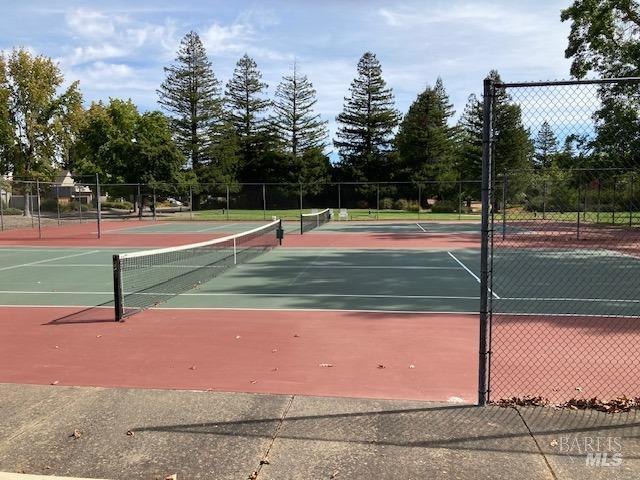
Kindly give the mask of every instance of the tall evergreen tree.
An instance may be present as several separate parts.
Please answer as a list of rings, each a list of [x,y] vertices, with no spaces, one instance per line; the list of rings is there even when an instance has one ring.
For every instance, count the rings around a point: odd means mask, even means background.
[[[428,87],[420,94],[410,107],[402,121],[398,132],[396,136],[395,143],[398,150],[400,166],[404,179],[431,180],[444,179],[451,168],[452,158],[454,151],[453,130],[448,124],[448,120],[454,113],[443,85],[439,78],[435,88]]]
[[[273,106],[274,114],[272,118],[272,124],[279,141],[286,152],[292,154],[295,159],[310,149],[323,149],[328,135],[326,121],[322,121],[319,114],[314,113],[314,107],[317,102],[316,91],[306,75],[301,75],[294,62],[292,75],[283,76],[282,80],[278,86],[275,95],[275,100]]]
[[[511,98],[504,92],[498,91],[494,100],[494,139],[493,162],[494,172],[499,173],[506,171],[530,168],[533,151],[533,143],[529,137],[529,133],[523,124],[520,106],[512,102]],[[459,123],[459,156],[457,165],[462,180],[480,181],[482,173],[483,117],[483,101],[471,94]],[[467,187],[467,194],[476,197],[479,193],[479,188]],[[489,77],[495,81],[501,81],[498,73],[494,70],[489,73]]]
[[[551,166],[551,163],[554,157],[558,152],[558,140],[548,122],[544,121],[534,141],[535,151],[535,162],[536,166],[546,169]]]
[[[266,111],[270,104],[269,100],[263,97],[268,85],[262,81],[262,75],[253,59],[246,54],[238,60],[232,77],[226,85],[225,96],[229,120],[234,127],[239,138],[241,155],[243,162],[243,180],[266,180],[259,177],[259,162],[266,146],[269,132],[266,117]]]
[[[172,116],[172,127],[176,143],[197,175],[201,166],[209,163],[210,159],[209,154],[211,145],[215,138],[215,131],[221,120],[222,114],[222,102],[220,96],[220,84],[214,74],[211,63],[207,57],[205,49],[197,33],[191,30],[182,40],[173,66],[165,67],[166,78],[157,92],[159,96],[159,102]]]
[[[388,154],[392,146],[393,131],[398,124],[400,117],[399,113],[394,107],[394,97],[391,88],[387,87],[382,75],[381,65],[373,52],[366,52],[358,62],[357,76],[350,85],[350,96],[345,98],[343,110],[337,117],[339,127],[334,145],[338,150],[341,157],[341,166],[348,178],[361,181],[373,181],[389,178],[388,163]]]

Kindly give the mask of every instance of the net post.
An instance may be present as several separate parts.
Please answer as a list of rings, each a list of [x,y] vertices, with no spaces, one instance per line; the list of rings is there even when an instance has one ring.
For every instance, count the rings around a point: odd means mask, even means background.
[[[100,239],[101,237],[101,195],[99,178],[99,174],[96,172],[96,182],[97,210],[97,238]]]
[[[114,296],[115,321],[118,322],[122,320],[124,316],[123,303],[122,277],[121,264],[120,259],[118,253],[112,256]]]
[[[485,78],[483,88],[483,126],[482,177],[481,197],[482,201],[481,245],[480,300],[479,360],[478,381],[478,404],[482,406],[486,405],[489,399],[490,338],[489,268],[490,228],[491,189],[492,169],[492,126],[494,90],[494,85],[491,79]]]
[[[234,265],[237,265],[237,249],[236,238],[234,238],[233,241],[233,249],[234,261]]]
[[[38,235],[39,239],[42,239],[41,220],[41,211],[40,190],[39,181],[37,178],[36,181],[37,207],[38,229]]]
[[[193,220],[193,188],[190,184],[189,189],[189,202],[190,212],[189,210],[190,216],[190,220]]]
[[[279,219],[278,230],[279,228],[279,245],[282,245],[283,237],[282,219]]]

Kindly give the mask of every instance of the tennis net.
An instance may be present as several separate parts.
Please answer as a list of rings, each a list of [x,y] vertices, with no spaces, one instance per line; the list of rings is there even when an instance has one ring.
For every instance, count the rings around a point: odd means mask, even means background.
[[[331,217],[330,209],[327,208],[318,212],[315,212],[307,214],[301,214],[300,219],[300,230],[302,234],[319,226],[329,221]]]
[[[117,321],[172,298],[218,276],[234,266],[245,262],[281,244],[282,232],[281,220],[275,220],[269,224],[241,233],[204,242],[173,247],[113,255],[114,296],[115,300],[115,316]]]

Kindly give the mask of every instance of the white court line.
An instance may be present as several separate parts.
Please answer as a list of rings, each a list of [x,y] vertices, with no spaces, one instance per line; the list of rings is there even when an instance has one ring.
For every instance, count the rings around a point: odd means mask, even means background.
[[[566,301],[589,302],[597,303],[598,302],[623,303],[640,303],[640,299],[614,299],[592,298],[574,298],[568,297],[564,298],[552,297],[548,298],[538,297],[502,297],[502,300],[525,301],[546,301],[559,302]]]
[[[416,224],[422,231],[426,233],[428,231],[422,227],[419,223],[416,223]]]
[[[23,264],[9,266],[0,268],[0,271],[4,271],[19,268],[36,265],[42,263],[65,259],[91,254],[100,252],[97,250],[92,250],[84,252],[70,255],[61,256]]]
[[[478,312],[462,311],[445,311],[429,310],[425,311],[419,310],[393,310],[371,309],[349,309],[311,308],[262,308],[240,307],[151,307],[150,310],[183,310],[206,311],[210,310],[217,311],[223,311],[227,310],[236,311],[289,311],[294,312],[298,311],[305,312],[312,312],[316,311],[323,312],[351,312],[372,313],[407,314],[436,314],[459,315],[470,315],[474,316],[479,315]]]
[[[448,255],[466,270],[478,283],[482,283],[479,277],[475,274],[454,255],[449,251],[447,251]],[[489,289],[489,290],[496,299],[500,299],[500,298],[493,290]]]

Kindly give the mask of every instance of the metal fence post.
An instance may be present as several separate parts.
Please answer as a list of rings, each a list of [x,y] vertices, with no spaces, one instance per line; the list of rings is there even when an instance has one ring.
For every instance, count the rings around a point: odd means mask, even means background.
[[[633,226],[632,225],[632,221],[633,199],[633,176],[631,176],[629,183],[628,193],[629,197],[628,201],[629,217],[629,227]]]
[[[597,181],[597,206],[596,219],[596,223],[599,224],[600,222],[601,199],[601,191],[600,178],[598,178]]]
[[[155,184],[152,188],[152,209],[153,221],[156,221],[156,206],[157,208],[156,201],[156,189]]]
[[[59,187],[56,183],[55,190],[56,188],[56,196],[57,216],[57,225],[60,226],[61,220],[60,213],[59,194]]]
[[[580,224],[581,202],[581,192],[582,178],[582,174],[580,173],[579,177],[579,181],[577,189],[577,206],[576,210],[577,216],[576,233],[576,237],[578,241],[580,238]]]
[[[545,220],[546,218],[546,202],[547,186],[546,179],[544,179],[543,182],[543,200],[542,209],[543,207],[542,215],[542,219]]]
[[[299,198],[300,213],[302,216],[303,208],[303,188],[302,183],[300,183]]]
[[[189,189],[189,198],[190,220],[193,220],[193,188],[190,184]]]
[[[340,211],[341,207],[341,183],[338,183],[338,208]]]
[[[97,238],[100,239],[101,237],[101,195],[99,178],[99,174],[97,172],[96,174],[96,184],[97,206]]]
[[[502,240],[506,240],[507,217],[506,218],[507,213],[506,210],[507,206],[507,202],[506,197],[507,199],[508,179],[508,175],[505,170],[503,177],[503,191],[502,193],[503,197],[502,214]]]
[[[461,178],[458,182],[459,189],[458,190],[458,220],[461,220],[462,210],[462,182]]]
[[[2,185],[0,182],[0,231],[4,231],[4,215],[3,196],[4,190],[2,189]]]
[[[38,225],[38,231],[39,239],[42,239],[41,220],[41,210],[40,193],[39,180],[36,180],[37,205]]]
[[[615,216],[617,204],[617,180],[615,177],[613,180],[613,194],[612,215],[612,225],[615,225]]]
[[[418,219],[420,222],[421,208],[421,184],[418,184]]]
[[[139,220],[142,221],[142,212],[143,204],[141,194],[141,186],[138,182],[137,187],[137,194],[138,212]]]
[[[480,262],[481,266],[480,289],[480,315],[478,393],[478,404],[484,406],[489,400],[490,389],[489,380],[490,356],[490,301],[489,296],[490,274],[489,270],[490,224],[492,164],[492,119],[493,115],[492,108],[493,104],[494,86],[491,79],[485,78],[483,88],[483,127],[482,178],[481,197],[482,201],[481,254]]]
[[[263,219],[266,220],[266,209],[267,211],[266,204],[266,188],[264,182],[262,185],[262,189],[263,209]]]
[[[380,192],[380,188],[379,184],[377,184],[376,197],[376,220],[380,219],[379,218],[379,212]]]
[[[230,217],[229,211],[230,209],[230,188],[228,184],[226,186],[226,220],[228,221]]]

